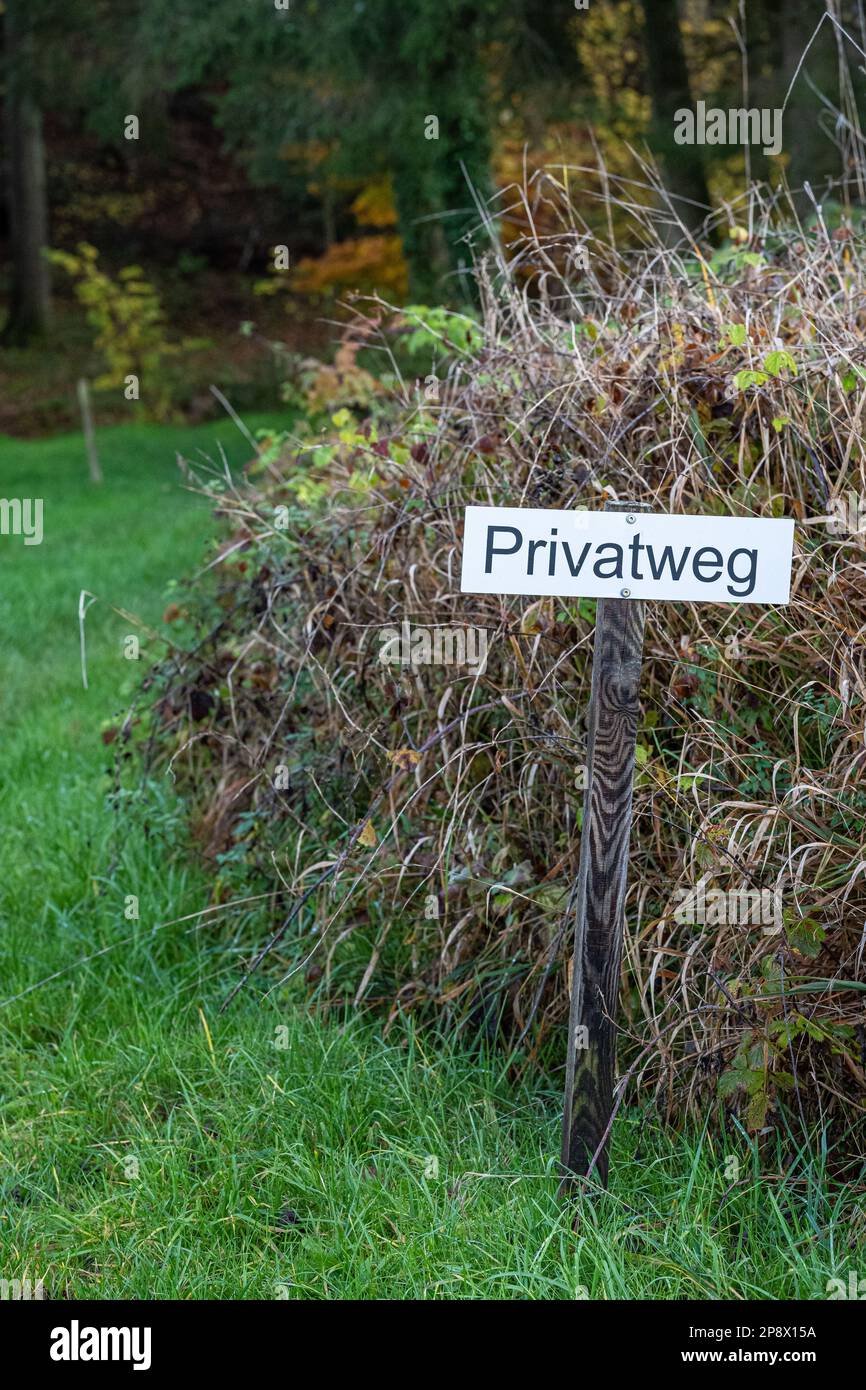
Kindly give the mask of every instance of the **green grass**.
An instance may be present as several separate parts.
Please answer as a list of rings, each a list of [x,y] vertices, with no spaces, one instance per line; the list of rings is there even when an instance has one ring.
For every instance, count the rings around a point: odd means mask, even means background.
[[[616,1126],[610,1193],[565,1209],[556,1197],[560,1080],[535,1076],[516,1089],[501,1077],[502,1059],[464,1050],[398,1023],[383,1039],[380,1020],[310,1018],[299,999],[242,995],[226,1016],[216,1009],[261,930],[252,913],[233,913],[230,924],[179,920],[208,904],[210,887],[202,867],[169,847],[184,840],[184,820],[169,783],[114,799],[100,730],[123,710],[141,669],[122,657],[129,622],[99,603],[87,616],[89,690],[81,685],[76,610],[81,587],[157,623],[170,578],[199,565],[211,524],[202,503],[178,490],[174,453],[212,450],[217,435],[236,464],[249,452],[230,425],[195,431],[135,426],[101,433],[105,488],[89,488],[79,441],[72,437],[22,444],[0,439],[2,494],[44,497],[46,538],[41,548],[0,537],[0,637],[5,691],[0,934],[0,1278],[42,1278],[53,1297],[380,1298],[822,1298],[827,1280],[855,1266],[863,1213],[807,1161],[789,1182],[740,1135],[724,1142],[663,1130],[654,1112],[625,1114]],[[130,894],[138,898],[138,919],[123,915]]]

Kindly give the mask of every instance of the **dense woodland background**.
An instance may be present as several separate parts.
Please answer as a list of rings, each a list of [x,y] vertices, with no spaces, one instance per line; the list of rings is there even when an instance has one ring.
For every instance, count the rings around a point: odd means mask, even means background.
[[[74,255],[81,242],[97,248],[99,269],[112,277],[136,265],[149,323],[129,350],[148,351],[162,381],[150,395],[151,412],[180,411],[193,420],[215,408],[206,386],[217,376],[239,406],[271,405],[277,378],[268,342],[303,351],[326,349],[330,334],[324,323],[335,298],[352,290],[377,290],[399,301],[460,304],[474,294],[467,268],[492,237],[508,244],[527,229],[510,192],[544,166],[568,165],[582,187],[581,212],[592,227],[614,220],[619,237],[635,237],[629,218],[603,202],[612,178],[627,178],[630,198],[651,202],[644,160],[658,160],[681,221],[695,229],[709,210],[736,198],[747,175],[823,192],[827,181],[849,174],[848,194],[863,197],[852,172],[863,98],[862,61],[829,21],[833,15],[865,49],[863,7],[858,1],[787,0],[594,0],[582,11],[566,0],[371,0],[358,4],[295,0],[284,10],[270,0],[214,0],[206,5],[173,0],[6,1],[3,10],[4,191],[0,223],[6,349],[42,341],[38,355],[4,353],[0,368],[0,429],[26,434],[74,419],[74,377],[106,374],[105,352],[94,349],[93,316],[128,318],[129,305],[97,285],[88,328],[67,266],[46,261],[45,247]],[[781,107],[802,56],[808,54],[785,111],[783,155],[768,161],[759,150],[675,146],[672,113],[701,99],[724,106]],[[109,367],[103,409],[125,419],[118,372]],[[274,272],[274,246],[288,249],[289,271]],[[138,138],[127,139],[129,115],[138,118]]]

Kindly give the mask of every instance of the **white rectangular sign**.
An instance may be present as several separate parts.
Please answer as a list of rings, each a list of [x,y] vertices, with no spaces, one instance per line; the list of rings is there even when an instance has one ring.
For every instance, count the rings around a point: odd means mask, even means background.
[[[479,593],[603,597],[736,603],[786,604],[789,600],[794,520],[528,508],[467,506],[465,516],[461,591]]]

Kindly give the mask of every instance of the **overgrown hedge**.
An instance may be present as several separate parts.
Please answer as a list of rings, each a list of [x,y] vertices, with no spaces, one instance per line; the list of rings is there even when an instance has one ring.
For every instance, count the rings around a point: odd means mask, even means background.
[[[317,998],[422,1012],[446,1028],[501,1029],[523,1065],[562,1038],[567,1014],[571,890],[577,871],[594,603],[462,595],[459,591],[462,514],[465,503],[600,507],[606,495],[649,502],[655,510],[796,518],[792,598],[789,607],[650,605],[648,616],[624,963],[621,1057],[632,1093],[651,1092],[671,1116],[711,1101],[756,1134],[783,1124],[795,1146],[804,1124],[826,1123],[840,1158],[863,1150],[866,913],[864,824],[866,564],[864,449],[866,284],[863,230],[840,217],[795,227],[757,197],[722,249],[665,249],[646,221],[643,250],[625,254],[587,237],[559,186],[548,179],[543,197],[561,213],[562,232],[541,242],[529,236],[507,267],[494,256],[479,269],[479,320],[418,308],[401,314],[374,300],[349,319],[334,366],[304,365],[293,385],[317,411],[304,434],[264,441],[242,480],[215,469],[203,479],[226,522],[221,560],[188,589],[175,612],[179,645],[149,681],[150,714],[136,727],[189,795],[204,852],[214,860],[216,901],[266,892],[274,939],[252,987],[302,977]],[[413,624],[477,626],[490,634],[486,669],[382,664],[381,631]],[[675,921],[677,892],[703,881],[707,888],[778,890],[785,911],[782,929]],[[378,346],[391,373],[383,378],[358,365]],[[413,382],[393,366],[428,355]],[[248,968],[264,942],[248,940]]]

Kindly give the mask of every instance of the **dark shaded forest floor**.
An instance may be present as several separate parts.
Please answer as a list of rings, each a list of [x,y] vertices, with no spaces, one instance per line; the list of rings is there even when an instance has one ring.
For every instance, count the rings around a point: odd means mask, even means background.
[[[287,295],[267,298],[253,293],[257,276],[199,271],[187,281],[179,274],[152,278],[164,300],[168,341],[194,340],[197,344],[166,360],[165,369],[175,423],[199,424],[224,413],[208,388],[216,383],[239,411],[271,411],[287,374],[282,353],[325,356],[334,333],[325,321],[330,313]],[[68,294],[57,294],[53,329],[47,341],[24,348],[3,347],[0,351],[0,434],[29,439],[81,427],[75,385],[82,375],[93,383],[105,369],[81,309]],[[91,391],[96,426],[129,423],[133,407],[119,387]],[[255,325],[251,334],[240,331],[245,322]]]

